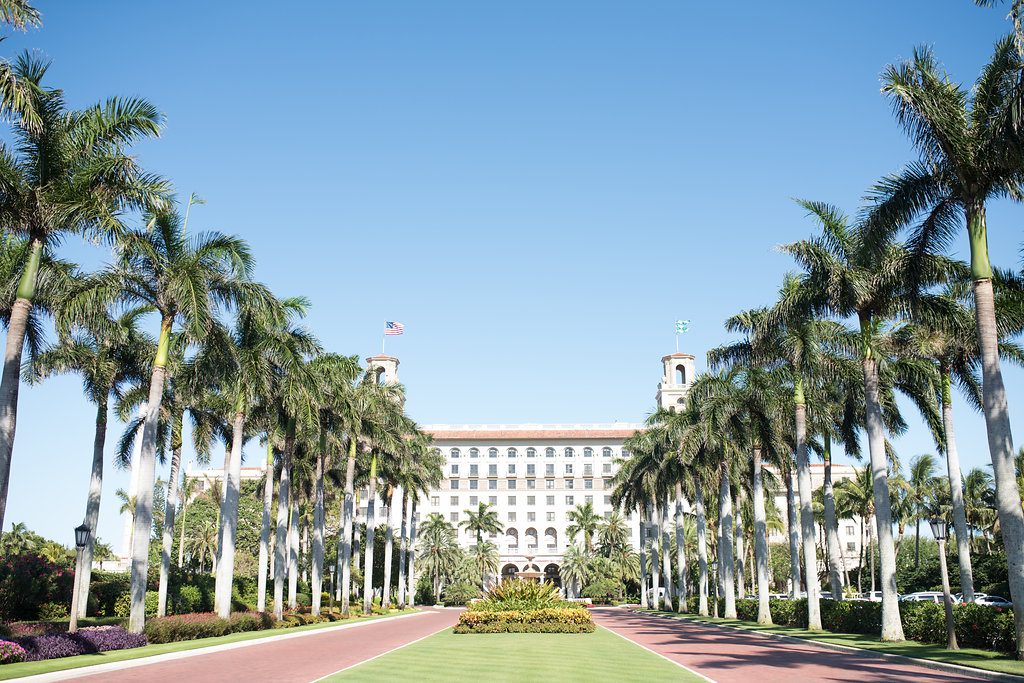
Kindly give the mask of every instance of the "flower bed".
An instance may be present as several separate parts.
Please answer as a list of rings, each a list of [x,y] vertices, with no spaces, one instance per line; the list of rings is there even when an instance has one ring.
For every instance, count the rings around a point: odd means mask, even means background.
[[[25,650],[15,642],[0,640],[0,665],[5,664],[21,662],[25,660]]]
[[[537,610],[482,611],[468,610],[460,615],[458,623],[454,628],[454,633],[586,633],[595,631],[595,626],[589,611],[583,608],[550,608]]]
[[[16,638],[15,643],[24,649],[24,661],[36,661],[138,647],[147,645],[146,635],[130,633],[118,626],[83,627],[75,633],[46,633],[39,635]]]
[[[235,612],[228,618],[222,618],[214,613],[199,613],[161,617],[148,619],[146,625],[146,637],[150,644],[165,643],[220,636],[232,633],[262,630],[274,627],[275,623],[272,614],[267,612]]]

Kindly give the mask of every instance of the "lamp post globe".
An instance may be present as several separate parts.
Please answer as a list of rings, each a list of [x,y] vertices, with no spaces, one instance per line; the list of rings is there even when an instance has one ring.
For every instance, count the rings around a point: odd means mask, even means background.
[[[947,540],[947,524],[946,520],[937,516],[935,516],[930,518],[929,522],[932,533],[936,541],[943,541]]]
[[[71,609],[68,632],[73,633],[77,632],[77,624],[80,580],[82,572],[82,550],[88,545],[91,530],[87,524],[84,522],[74,529],[75,542],[76,546],[76,560]]]

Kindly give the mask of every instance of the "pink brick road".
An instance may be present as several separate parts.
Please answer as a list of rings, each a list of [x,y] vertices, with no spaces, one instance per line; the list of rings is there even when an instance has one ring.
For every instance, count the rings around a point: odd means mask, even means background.
[[[882,659],[847,654],[802,643],[798,644],[775,640],[753,633],[705,625],[694,622],[644,615],[617,608],[592,609],[596,623],[609,629],[719,683],[759,683],[817,681],[857,681],[861,683],[948,683],[981,680],[973,677],[953,675],[921,667],[894,663]]]
[[[329,629],[300,637],[269,642],[256,640],[249,646],[82,677],[79,681],[111,683],[127,683],[172,681],[178,683],[207,683],[226,682],[263,683],[310,682],[453,625],[457,622],[458,612],[454,610],[429,610],[426,614],[370,622],[350,628],[335,630]]]

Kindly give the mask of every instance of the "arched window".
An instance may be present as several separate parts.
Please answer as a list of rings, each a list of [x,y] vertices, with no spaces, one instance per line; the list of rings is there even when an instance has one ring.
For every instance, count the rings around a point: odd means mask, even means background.
[[[549,527],[545,532],[545,543],[548,550],[554,550],[557,545],[557,531],[553,527]]]
[[[512,458],[516,458],[517,456],[517,450],[514,448],[508,448],[507,451],[507,457]]]
[[[479,456],[479,450],[476,448],[471,448],[469,452],[470,459],[471,458],[478,458]]]
[[[555,449],[550,447],[549,447],[545,449],[545,453],[546,457],[554,457],[555,455]]]
[[[593,457],[593,449],[588,447],[586,449],[585,447],[583,454],[585,458]]]
[[[575,450],[570,447],[568,447],[564,449],[564,454],[566,458],[570,458],[574,456],[574,451]]]
[[[536,457],[536,450],[533,448],[528,448],[526,452],[526,457],[528,458],[532,458]]]
[[[460,458],[460,450],[457,448],[452,448],[450,451],[450,458],[452,459],[456,459]]]
[[[609,447],[604,447],[602,451],[602,456],[608,458],[612,457],[612,449]]]
[[[493,447],[488,450],[488,456],[491,458],[497,458],[498,456],[498,449]]]
[[[531,527],[527,529],[525,533],[526,541],[528,548],[532,549],[536,549],[538,546],[538,535],[537,530]]]
[[[686,373],[685,366],[681,364],[676,366],[676,384],[686,384]]]

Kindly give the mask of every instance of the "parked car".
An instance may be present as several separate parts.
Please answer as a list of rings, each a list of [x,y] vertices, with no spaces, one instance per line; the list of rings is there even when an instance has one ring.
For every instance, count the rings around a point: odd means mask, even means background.
[[[1006,608],[1013,608],[1012,602],[1000,596],[990,595],[985,595],[982,597],[976,597],[975,603],[983,605]]]
[[[882,591],[878,590],[874,591],[866,591],[861,594],[862,599],[870,601],[880,602],[882,599]]]
[[[934,591],[922,591],[900,596],[899,600],[908,602],[917,601],[923,601],[939,603],[943,603],[943,593]]]

